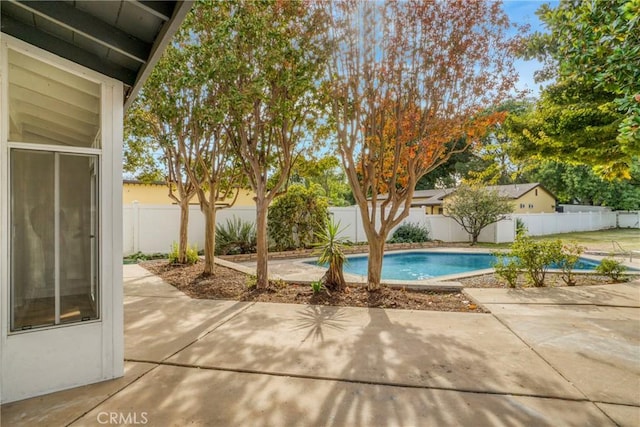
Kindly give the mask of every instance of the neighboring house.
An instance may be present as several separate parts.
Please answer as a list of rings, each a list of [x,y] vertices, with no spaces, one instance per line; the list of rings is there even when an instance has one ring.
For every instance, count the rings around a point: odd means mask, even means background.
[[[123,115],[192,6],[193,1],[153,1],[117,0],[99,2],[78,0],[74,1],[1,1],[0,66],[0,404],[123,376],[124,371],[122,236],[122,167]]]
[[[169,197],[169,190],[166,182],[156,182],[146,183],[135,180],[123,180],[123,204],[130,204],[136,202],[140,204],[154,204],[158,205],[171,204],[177,204],[176,201]],[[243,207],[250,206],[255,206],[254,194],[252,190],[241,189],[233,206]],[[228,205],[234,201],[233,197],[223,202],[216,203],[221,206]],[[199,204],[197,194],[191,198],[190,204],[196,205]]]
[[[525,184],[516,184],[492,186],[485,187],[490,190],[497,191],[502,196],[513,200],[514,209],[514,213],[551,213],[556,212],[556,196],[538,183],[527,183]],[[445,189],[419,190],[414,192],[412,207],[425,207],[425,214],[442,214],[446,209],[447,202],[451,195],[455,192],[455,188],[449,188]]]

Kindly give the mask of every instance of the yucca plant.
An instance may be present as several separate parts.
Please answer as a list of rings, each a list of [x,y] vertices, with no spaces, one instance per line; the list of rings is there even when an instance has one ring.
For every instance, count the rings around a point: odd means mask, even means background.
[[[340,229],[340,222],[337,223],[331,218],[325,225],[323,229],[315,234],[319,241],[313,245],[317,248],[318,262],[321,264],[328,264],[328,269],[321,281],[325,288],[332,291],[341,291],[347,286],[343,274],[343,266],[346,261],[344,250],[348,245],[345,238],[339,236],[344,229]]]

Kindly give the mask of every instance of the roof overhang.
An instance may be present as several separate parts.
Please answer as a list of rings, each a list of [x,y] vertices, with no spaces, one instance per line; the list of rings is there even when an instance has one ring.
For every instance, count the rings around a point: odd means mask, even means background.
[[[123,82],[125,89],[125,108],[129,106],[191,8],[194,0],[166,1],[116,0],[108,1],[42,1],[2,0],[0,7],[2,32],[105,75]]]

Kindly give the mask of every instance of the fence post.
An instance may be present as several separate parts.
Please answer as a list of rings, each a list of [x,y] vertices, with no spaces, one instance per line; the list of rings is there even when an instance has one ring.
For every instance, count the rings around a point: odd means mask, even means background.
[[[132,206],[132,225],[133,247],[133,253],[139,252],[140,244],[140,238],[139,234],[140,230],[140,220],[139,201],[133,201]]]
[[[354,217],[355,243],[359,243],[358,232],[358,221],[359,211],[359,207],[357,204],[354,209]]]

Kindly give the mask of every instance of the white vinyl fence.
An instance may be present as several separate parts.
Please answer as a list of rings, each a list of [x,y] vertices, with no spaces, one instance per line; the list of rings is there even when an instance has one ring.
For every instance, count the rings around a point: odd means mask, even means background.
[[[550,213],[534,214],[516,214],[512,217],[521,220],[526,227],[529,235],[536,236],[563,233],[585,231],[592,231],[613,228],[617,226],[617,216],[616,212],[601,212]]]
[[[488,226],[480,233],[479,242],[503,243],[514,241],[516,219],[520,219],[527,228],[530,234],[534,236],[577,231],[588,231],[619,227],[628,227],[639,228],[640,213],[592,212],[576,213],[524,214],[513,215],[509,218]],[[173,243],[178,241],[179,235],[180,209],[178,205],[144,205],[135,203],[123,206],[123,251],[126,256],[139,251],[145,253],[168,253]],[[404,222],[417,223],[427,228],[432,239],[447,242],[465,242],[470,240],[468,235],[453,219],[438,215],[425,215],[422,208],[412,208],[409,216]],[[330,212],[335,221],[340,221],[344,236],[353,242],[366,242],[366,237],[358,207],[331,207]],[[190,245],[195,245],[200,249],[204,247],[204,218],[198,206],[190,206],[189,228],[188,235]],[[223,224],[229,219],[236,217],[249,222],[255,222],[255,207],[233,207],[228,209],[219,210],[217,214],[217,225]]]
[[[617,226],[620,228],[640,228],[640,212],[618,212],[618,222]]]
[[[342,235],[347,239],[353,242],[366,242],[367,240],[364,229],[362,225],[362,219],[359,207],[352,206],[350,207],[330,207],[329,211],[335,222],[340,222],[340,226],[343,231]],[[428,227],[427,218],[422,208],[411,208],[409,215],[402,223],[415,223]],[[392,231],[389,237],[391,237]]]
[[[123,252],[125,256],[136,252],[149,253],[166,253],[170,252],[172,244],[179,241],[180,209],[178,205],[149,205],[133,203],[128,205],[124,205],[123,212]],[[204,238],[205,228],[204,217],[198,205],[191,205],[190,209],[188,229],[188,240],[190,245],[194,245],[199,249],[204,248]],[[255,222],[255,207],[235,207],[227,209],[217,211],[216,224],[225,224],[226,220],[237,217],[244,221]]]

